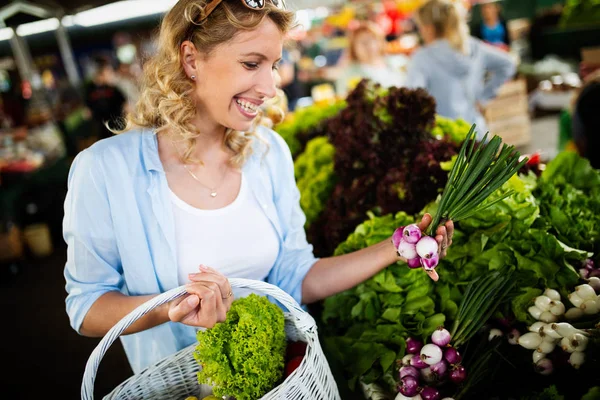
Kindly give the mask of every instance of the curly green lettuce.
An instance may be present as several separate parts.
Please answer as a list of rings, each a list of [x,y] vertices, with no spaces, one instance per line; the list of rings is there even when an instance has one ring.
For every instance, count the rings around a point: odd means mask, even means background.
[[[334,160],[335,148],[331,145],[326,137],[318,137],[309,141],[304,152],[295,160],[295,173],[297,181],[297,186],[301,195],[300,204],[306,216],[305,228],[316,220],[325,206],[327,200],[331,194],[335,185],[336,181],[334,170]]]
[[[265,297],[254,294],[234,301],[225,322],[217,324],[213,328],[198,332],[197,337],[198,342],[194,356],[197,362],[203,367],[198,374],[198,380],[200,384],[212,385],[215,396],[231,396],[239,400],[248,400],[260,398],[273,389],[283,376],[286,341],[283,311]]]

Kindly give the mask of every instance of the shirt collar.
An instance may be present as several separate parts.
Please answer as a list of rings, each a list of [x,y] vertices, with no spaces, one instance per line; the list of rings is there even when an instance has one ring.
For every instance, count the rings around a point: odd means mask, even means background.
[[[143,129],[142,134],[142,152],[144,165],[147,171],[155,171],[164,172],[163,166],[159,156],[158,149],[157,132],[153,129]]]

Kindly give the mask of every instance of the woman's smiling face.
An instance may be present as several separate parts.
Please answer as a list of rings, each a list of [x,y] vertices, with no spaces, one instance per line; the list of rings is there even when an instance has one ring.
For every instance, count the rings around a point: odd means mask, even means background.
[[[275,77],[277,64],[281,58],[284,35],[271,19],[266,18],[253,30],[240,32],[229,41],[218,46],[207,57],[197,52],[191,42],[184,42],[182,49],[183,64],[188,76],[195,75],[195,84],[194,94],[198,116],[207,124],[224,127],[239,131],[249,131],[262,103],[276,95]]]

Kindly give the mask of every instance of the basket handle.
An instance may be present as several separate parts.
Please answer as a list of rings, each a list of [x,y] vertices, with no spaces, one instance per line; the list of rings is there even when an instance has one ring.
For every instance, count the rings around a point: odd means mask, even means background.
[[[188,293],[184,286],[180,286],[163,293],[142,304],[132,311],[111,328],[92,352],[87,362],[83,378],[81,393],[82,399],[87,400],[93,400],[93,389],[96,376],[100,362],[108,349],[117,338],[130,326],[139,319],[156,308]],[[307,331],[317,326],[311,315],[304,311],[296,301],[288,294],[278,287],[262,281],[238,278],[231,278],[229,281],[232,288],[247,288],[271,296],[285,306],[291,315],[298,320],[296,325],[300,330]]]

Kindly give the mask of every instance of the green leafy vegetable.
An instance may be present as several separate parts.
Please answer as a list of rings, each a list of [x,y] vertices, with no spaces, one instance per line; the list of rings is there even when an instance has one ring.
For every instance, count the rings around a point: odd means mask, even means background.
[[[198,344],[194,356],[203,369],[198,374],[198,383],[212,385],[215,396],[232,396],[239,400],[253,400],[261,397],[272,389],[280,380],[283,374],[286,340],[283,311],[265,297],[251,294],[249,296],[235,300],[227,314],[226,321],[204,331],[199,331],[197,335]]]
[[[352,289],[330,297],[324,301],[319,330],[324,338],[324,346],[328,354],[342,366],[350,388],[354,389],[359,379],[367,384],[376,382],[388,388],[389,384],[385,377],[393,371],[394,362],[404,355],[406,337],[411,336],[426,338],[438,327],[444,324],[448,317],[456,313],[460,292],[453,289],[442,281],[435,284],[421,271],[408,269],[405,263],[396,263],[383,270],[370,279]],[[395,215],[376,217],[371,214],[370,219],[359,225],[346,241],[339,245],[334,254],[345,254],[368,246],[389,238],[397,227],[413,223],[415,219],[402,212]]]
[[[563,152],[549,163],[540,178],[535,193],[541,207],[543,225],[562,242],[571,247],[591,252],[597,255],[600,251],[600,172],[592,168],[587,160],[572,152]]]
[[[600,386],[597,386],[590,388],[588,392],[580,399],[582,400],[596,400],[600,399]]]
[[[436,114],[435,119],[435,125],[432,130],[432,135],[441,140],[443,138],[447,136],[456,144],[461,144],[466,138],[471,128],[471,125],[461,118],[454,120]]]
[[[294,112],[288,115],[284,121],[274,127],[274,130],[279,133],[288,145],[293,156],[296,156],[303,151],[307,141],[317,136],[325,136],[326,134],[322,126],[327,119],[334,116],[341,110],[346,107],[345,101],[338,100],[330,104],[324,104],[320,103],[298,109]]]
[[[336,179],[334,171],[334,158],[335,150],[326,137],[318,137],[309,141],[304,152],[295,160],[295,174],[297,182],[297,186],[301,195],[300,200],[300,204],[306,216],[306,221],[305,226],[308,227],[320,214],[336,183]]]
[[[543,293],[542,289],[534,288],[527,287],[525,288],[521,288],[521,293],[513,298],[511,303],[512,309],[517,319],[517,320],[531,324],[537,321],[531,317],[528,311],[528,308],[535,304],[535,298]]]
[[[559,393],[555,385],[551,385],[539,393],[535,393],[530,396],[524,396],[519,400],[564,400],[565,397]]]

